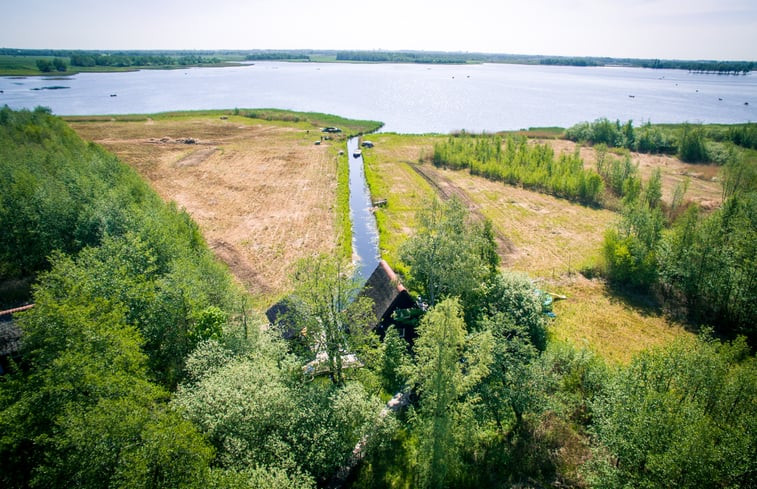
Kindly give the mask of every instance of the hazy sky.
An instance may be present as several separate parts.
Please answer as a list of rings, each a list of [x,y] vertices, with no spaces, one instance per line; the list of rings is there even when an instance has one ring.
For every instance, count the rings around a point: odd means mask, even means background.
[[[385,0],[370,2],[345,0],[1,0],[0,5],[0,47],[82,49],[376,49],[393,50],[404,49],[560,55],[700,59],[738,59],[757,60],[757,0]]]

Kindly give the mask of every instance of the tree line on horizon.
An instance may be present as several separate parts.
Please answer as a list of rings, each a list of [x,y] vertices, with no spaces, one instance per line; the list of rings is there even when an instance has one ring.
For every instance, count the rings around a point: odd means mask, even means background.
[[[746,74],[754,70],[757,64],[753,61],[680,60],[578,56],[524,55],[499,53],[453,52],[404,50],[397,51],[353,50],[211,50],[75,50],[0,48],[0,55],[21,56],[37,56],[60,57],[104,55],[135,57],[201,58],[207,56],[213,57],[231,55],[243,57],[248,60],[309,60],[316,55],[335,56],[337,60],[400,63],[462,64],[469,63],[502,63],[577,66],[605,66],[610,65],[657,69],[669,69],[686,70],[695,73]]]

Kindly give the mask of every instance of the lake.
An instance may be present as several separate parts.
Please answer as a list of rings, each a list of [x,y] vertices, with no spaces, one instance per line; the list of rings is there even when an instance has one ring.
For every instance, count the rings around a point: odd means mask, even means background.
[[[147,70],[124,73],[87,73],[64,77],[0,77],[0,103],[15,108],[49,107],[58,115],[150,113],[177,110],[246,108],[275,108],[332,113],[351,118],[380,120],[385,123],[384,131],[407,133],[510,130],[538,126],[567,126],[601,117],[658,123],[685,122],[739,123],[757,120],[757,75],[725,75],[695,74],[679,70],[658,70],[617,67],[565,67],[494,64],[450,65],[313,63],[259,62],[251,65],[221,68],[195,68],[175,70]],[[42,89],[55,86],[67,88]]]

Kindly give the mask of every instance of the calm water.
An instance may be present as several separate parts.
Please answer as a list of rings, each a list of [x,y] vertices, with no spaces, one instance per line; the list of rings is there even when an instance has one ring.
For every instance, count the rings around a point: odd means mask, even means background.
[[[715,122],[728,123],[757,121],[757,75],[733,76],[691,74],[684,71],[609,67],[587,68],[485,64],[456,66],[420,65],[288,63],[264,62],[249,66],[121,73],[80,74],[65,79],[0,77],[0,103],[14,108],[48,106],[58,115],[149,113],[172,110],[269,107],[332,113],[353,118],[381,120],[386,124],[383,130],[407,133],[444,132],[461,129],[472,131],[491,131],[540,126],[569,126],[577,122],[604,117],[625,120],[663,122]],[[51,86],[64,86],[69,88],[56,90],[32,90]]]
[[[372,211],[372,202],[365,176],[362,156],[354,157],[354,153],[358,148],[358,138],[350,138],[347,143],[349,163],[349,174],[350,204],[353,241],[352,245],[353,253],[353,260],[358,268],[357,273],[363,280],[367,280],[379,262],[378,233],[375,217]]]

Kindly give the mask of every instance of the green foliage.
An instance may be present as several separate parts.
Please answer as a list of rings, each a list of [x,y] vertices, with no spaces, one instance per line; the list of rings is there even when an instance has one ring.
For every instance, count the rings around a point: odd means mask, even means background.
[[[671,154],[676,152],[678,148],[674,135],[658,126],[654,126],[648,122],[635,129],[631,120],[622,125],[619,120],[612,122],[605,118],[599,118],[592,123],[584,122],[577,124],[566,130],[565,137],[569,140],[594,144],[603,144],[609,147],[617,147],[645,153],[658,153]]]
[[[463,135],[456,137],[450,137],[447,141],[435,144],[433,160],[435,165],[457,169],[468,169],[473,174],[514,185],[519,184],[525,187],[547,192],[560,197],[579,200],[586,203],[598,203],[603,190],[601,179],[595,172],[584,170],[583,163],[578,154],[571,155],[563,154],[556,158],[551,147],[546,144],[531,145],[525,137],[508,136],[504,141],[499,137],[471,137]]]
[[[5,377],[0,384],[0,456],[4,461],[0,479],[5,487],[142,487],[200,487],[212,453],[194,427],[165,407],[166,392],[148,380],[147,356],[140,350],[142,340],[136,328],[127,324],[125,308],[107,299],[88,296],[73,282],[63,296],[49,284],[67,275],[66,264],[58,265],[43,278],[35,293],[36,306],[23,317],[20,323],[24,336],[22,369]]]
[[[741,125],[737,125],[729,127],[727,133],[727,139],[739,146],[746,148],[757,149],[757,123],[748,123]]]
[[[420,294],[432,306],[446,297],[462,297],[465,304],[473,304],[474,300],[485,280],[495,272],[497,260],[492,258],[496,247],[486,226],[471,221],[466,208],[458,199],[454,198],[444,203],[435,200],[427,207],[419,211],[417,218],[419,225],[417,233],[403,244],[401,251],[402,261],[410,267],[409,286]]]
[[[688,124],[684,124],[681,129],[681,134],[679,138],[678,155],[681,160],[686,162],[695,163],[709,161],[704,139],[704,132],[701,126],[693,126]]]
[[[8,184],[0,199],[0,225],[6,231],[0,234],[0,276],[4,278],[32,275],[52,267],[51,272],[43,277],[38,292],[50,294],[63,303],[69,300],[92,301],[105,300],[112,310],[124,310],[126,323],[140,331],[152,374],[170,388],[181,379],[184,358],[200,340],[218,335],[226,313],[236,300],[236,292],[226,271],[219,266],[205,245],[196,225],[186,213],[162,202],[133,171],[97,146],[86,144],[60,121],[45,110],[13,112],[6,107],[0,110],[0,175]]]
[[[205,344],[193,354],[187,364],[211,366],[193,382],[180,386],[174,401],[203,432],[216,449],[216,462],[220,467],[235,471],[245,471],[252,467],[261,466],[293,473],[303,470],[320,480],[325,480],[348,460],[356,443],[381,424],[375,422],[380,406],[378,399],[369,396],[359,384],[350,383],[340,387],[301,383],[302,376],[296,363],[283,353],[281,346],[272,345],[236,355],[219,345]]]
[[[727,161],[722,169],[722,177],[723,199],[724,201],[734,196],[757,192],[757,164],[750,162],[742,155],[735,152],[731,152]]]
[[[360,284],[350,268],[344,266],[340,259],[325,255],[303,259],[297,263],[292,278],[295,290],[291,297],[293,319],[301,330],[305,331],[305,336],[312,352],[326,352],[329,373],[333,383],[343,385],[342,357],[347,351],[359,349],[370,340],[376,321],[372,308],[372,300],[366,297],[355,298],[360,288]]]
[[[745,334],[753,344],[757,336],[757,314],[754,307],[754,298],[757,293],[757,282],[754,271],[757,264],[757,192],[737,194],[726,201],[722,207],[708,216],[700,215],[694,207],[682,217],[672,231],[666,235],[660,246],[660,273],[662,283],[682,294],[689,311],[695,318],[717,326],[720,332],[728,335]]]
[[[626,154],[622,160],[607,156],[607,149],[604,144],[600,144],[595,147],[597,154],[597,172],[603,179],[607,187],[618,197],[624,197],[627,193],[631,193],[640,180],[638,165],[633,165],[630,155]]]
[[[71,66],[82,67],[141,67],[154,66],[158,67],[181,66],[209,64],[217,64],[221,61],[216,57],[204,57],[200,55],[192,54],[185,54],[178,56],[174,55],[153,53],[149,54],[127,53],[107,53],[107,54],[95,52],[73,52],[70,57]]]
[[[53,71],[54,67],[53,63],[50,61],[46,59],[39,59],[35,62],[37,67],[40,72],[47,73]]]
[[[396,329],[392,326],[387,330],[383,341],[380,371],[382,386],[386,392],[395,393],[402,391],[406,383],[406,377],[405,373],[410,365],[410,356],[407,349],[407,343],[404,339],[400,337]]]
[[[631,149],[643,153],[672,154],[676,152],[676,140],[674,135],[658,126],[653,126],[650,121],[635,129],[635,144]]]
[[[414,421],[414,428],[419,441],[417,457],[417,485],[423,487],[444,487],[448,482],[449,473],[454,475],[459,463],[456,438],[465,429],[458,422],[465,417],[466,405],[465,395],[489,372],[492,345],[490,333],[486,332],[467,338],[460,303],[455,299],[446,299],[431,309],[422,320],[418,330],[419,336],[415,344],[416,363],[411,372],[411,381],[416,387],[420,400],[417,416]]]
[[[262,488],[271,489],[316,489],[315,481],[309,476],[300,472],[290,473],[283,469],[258,466],[239,471],[218,469],[211,471],[210,480],[207,489],[258,489]]]
[[[64,72],[67,70],[67,66],[66,61],[60,58],[54,58],[52,62],[52,64],[56,71],[60,72]]]
[[[376,62],[405,63],[453,64],[466,64],[466,57],[463,55],[453,55],[449,53],[404,52],[368,51],[338,51],[336,54],[336,61],[353,61]]]
[[[667,347],[643,353],[636,358],[611,381],[605,393],[593,401],[594,429],[603,449],[598,450],[591,466],[590,479],[594,487],[677,487],[684,488],[747,487],[753,479],[756,469],[754,454],[757,447],[754,430],[757,425],[757,412],[754,408],[754,400],[757,395],[757,367],[743,340],[728,345],[700,339],[679,341]]]
[[[522,273],[508,272],[500,272],[486,286],[483,299],[484,307],[482,320],[490,320],[494,317],[498,317],[498,322],[505,322],[522,329],[526,336],[525,341],[534,346],[537,350],[542,351],[546,348],[547,341],[546,320],[543,311],[542,300],[528,276]]]
[[[656,249],[662,235],[664,220],[660,207],[661,185],[658,171],[650,179],[642,191],[639,180],[635,179],[627,179],[621,220],[617,227],[606,231],[603,246],[603,250],[608,277],[616,283],[629,285],[639,289],[648,289],[657,280],[657,264]]]

